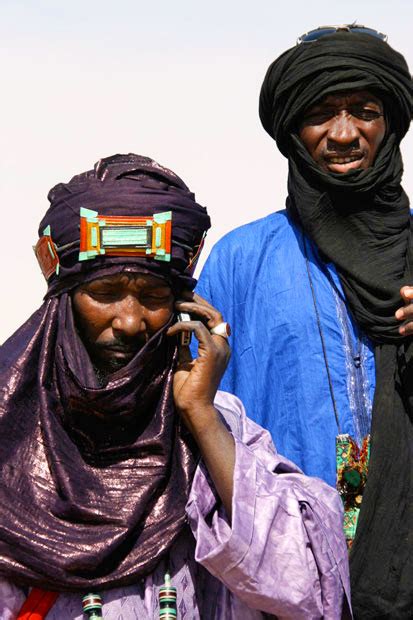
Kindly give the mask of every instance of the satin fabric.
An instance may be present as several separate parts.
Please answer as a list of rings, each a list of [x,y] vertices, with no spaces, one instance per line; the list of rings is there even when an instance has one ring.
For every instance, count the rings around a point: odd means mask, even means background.
[[[59,298],[49,299],[24,327],[4,345],[2,356],[2,374],[3,394],[0,419],[1,445],[0,519],[2,526],[0,541],[0,572],[17,582],[58,590],[114,586],[130,583],[151,571],[179,533],[185,521],[184,510],[194,465],[192,452],[182,433],[172,400],[172,382],[175,348],[165,337],[166,326],[152,338],[127,366],[113,374],[105,387],[98,387],[92,366],[73,324],[70,295],[64,294]],[[25,340],[23,352],[15,359],[15,351]]]
[[[163,585],[166,571],[170,573],[173,586],[177,588],[178,620],[262,620],[276,617],[283,620],[306,620],[310,619],[341,620],[345,599],[349,600],[349,586],[347,552],[341,525],[342,513],[341,501],[336,492],[320,480],[303,476],[296,466],[276,452],[267,432],[248,419],[239,400],[228,393],[218,392],[214,403],[231,429],[235,440],[235,463],[232,519],[230,524],[205,467],[201,461],[195,473],[186,510],[190,524],[150,575],[132,585],[101,592],[104,620],[159,620],[159,589]],[[81,608],[81,593],[66,593],[60,595],[46,620],[83,620]],[[4,620],[15,620],[15,612],[24,595],[21,589],[0,579],[0,617]]]

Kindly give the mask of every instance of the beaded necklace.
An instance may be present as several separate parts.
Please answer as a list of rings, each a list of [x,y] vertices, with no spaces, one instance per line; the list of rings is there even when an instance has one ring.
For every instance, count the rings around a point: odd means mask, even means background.
[[[332,404],[338,431],[336,438],[336,487],[341,497],[344,508],[344,516],[343,527],[348,549],[351,548],[355,535],[364,491],[367,479],[370,451],[370,433],[363,438],[361,447],[348,433],[342,433],[328,360],[326,347],[318,307],[309,261],[306,241],[303,235],[303,245],[307,272],[321,344]],[[353,356],[357,363],[362,363],[359,350],[357,356]]]
[[[97,594],[89,593],[82,598],[82,604],[83,612],[89,620],[102,620],[102,601],[101,596]]]
[[[37,588],[33,588],[19,612],[16,620],[45,620],[49,611],[50,611],[60,594],[56,592],[47,591]],[[172,586],[169,573],[166,572],[163,586],[159,588],[159,620],[177,620],[177,594],[176,587]],[[99,594],[89,593],[82,598],[82,607],[85,617],[89,620],[103,620],[102,609],[103,605],[102,598]]]

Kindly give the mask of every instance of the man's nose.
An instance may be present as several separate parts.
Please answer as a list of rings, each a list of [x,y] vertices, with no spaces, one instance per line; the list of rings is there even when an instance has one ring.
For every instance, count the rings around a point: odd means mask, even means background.
[[[144,309],[137,299],[131,296],[124,299],[116,305],[115,315],[112,321],[112,328],[118,335],[122,335],[126,337],[133,337],[146,330],[146,324],[144,318]]]
[[[343,110],[333,117],[331,120],[327,136],[327,150],[344,150],[350,148],[359,148],[359,143],[360,133],[357,124],[352,116]]]

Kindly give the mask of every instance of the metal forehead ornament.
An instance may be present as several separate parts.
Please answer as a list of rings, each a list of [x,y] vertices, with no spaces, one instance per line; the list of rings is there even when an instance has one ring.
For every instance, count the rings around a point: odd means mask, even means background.
[[[171,228],[172,212],[170,211],[147,216],[136,217],[130,216],[100,216],[97,211],[80,208],[80,242],[79,261],[92,259],[99,255],[118,256],[141,256],[152,257],[158,260],[170,262],[171,258]]]
[[[122,257],[129,257],[136,256],[153,258],[158,261],[171,262],[172,224],[172,212],[168,211],[148,216],[116,216],[112,215],[104,216],[95,211],[81,207],[80,211],[80,243],[78,261],[90,260],[102,255]],[[60,247],[53,241],[51,227],[47,226],[37,243],[33,248],[43,274],[47,281],[54,274],[59,275],[60,266],[59,253],[69,247],[76,245],[79,241],[74,241]]]

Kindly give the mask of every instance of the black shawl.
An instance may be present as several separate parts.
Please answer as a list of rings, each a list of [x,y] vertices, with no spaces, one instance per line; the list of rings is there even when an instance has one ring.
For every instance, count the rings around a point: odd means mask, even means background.
[[[288,50],[270,66],[262,87],[260,103],[260,116],[265,128],[289,160],[289,171],[287,207],[327,260],[335,264],[352,313],[358,324],[375,343],[376,373],[377,382],[373,408],[370,468],[355,540],[350,555],[353,606],[356,618],[410,618],[413,607],[413,419],[413,347],[411,339],[400,337],[394,313],[403,304],[400,294],[401,285],[413,283],[411,220],[408,199],[401,186],[402,163],[399,145],[410,124],[413,102],[412,81],[404,58],[384,42],[371,36],[346,32],[340,32]],[[383,99],[387,123],[387,132],[372,168],[342,175],[325,173],[316,166],[297,136],[298,123],[305,110],[330,92],[368,90]]]

